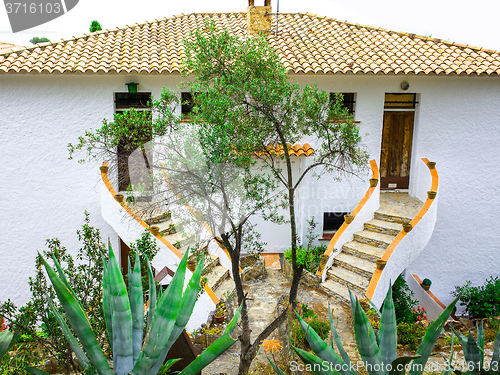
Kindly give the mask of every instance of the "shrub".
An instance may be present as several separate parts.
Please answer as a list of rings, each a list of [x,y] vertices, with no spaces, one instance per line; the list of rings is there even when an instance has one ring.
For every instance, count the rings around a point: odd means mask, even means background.
[[[402,322],[411,323],[417,321],[417,317],[416,317],[414,312],[417,306],[417,301],[413,299],[414,293],[411,291],[403,277],[399,275],[392,287],[392,291],[395,309],[396,318],[398,324]]]
[[[31,42],[29,43],[35,44],[47,42],[51,42],[50,41],[48,38],[44,37],[34,37],[28,41]]]
[[[471,281],[468,281],[461,287],[456,286],[452,294],[455,297],[459,297],[460,305],[465,306],[470,318],[482,319],[494,316],[500,315],[500,279],[497,277],[489,277],[491,278],[486,280],[484,285],[473,287]]]
[[[35,346],[42,359],[52,355],[67,371],[78,372],[80,368],[73,358],[72,352],[68,350],[68,344],[63,335],[56,319],[49,309],[48,298],[55,299],[54,290],[47,284],[42,266],[43,262],[42,255],[38,255],[35,260],[35,276],[29,279],[29,285],[32,295],[31,300],[24,306],[18,308],[9,300],[0,304],[0,315],[6,317],[10,329],[21,334],[16,356],[26,364],[37,365],[40,359],[34,356],[33,350]],[[90,215],[85,211],[85,222],[77,232],[78,238],[83,244],[76,255],[77,265],[74,259],[61,244],[58,239],[47,239],[48,250],[43,251],[43,255],[47,258],[55,257],[61,264],[73,289],[79,297],[85,311],[89,311],[88,318],[95,331],[101,333],[97,338],[100,345],[105,347],[109,346],[106,334],[106,327],[101,303],[102,297],[102,283],[103,259],[107,259],[107,253],[101,239],[99,230],[90,225]],[[56,308],[59,312],[63,311],[61,306],[57,305]]]
[[[419,324],[413,323],[402,322],[397,325],[398,343],[402,345],[408,345],[411,350],[416,350],[418,346],[422,340],[422,338],[425,334],[426,328]]]
[[[101,31],[102,29],[102,27],[98,21],[94,20],[91,23],[89,30],[91,32]]]
[[[299,247],[296,252],[297,258],[297,265],[303,265],[306,270],[312,273],[316,272],[320,264],[320,258],[326,250],[327,246],[325,245],[319,245],[321,246],[311,247],[308,249],[304,247]],[[285,251],[285,258],[291,262],[292,260],[291,247]]]

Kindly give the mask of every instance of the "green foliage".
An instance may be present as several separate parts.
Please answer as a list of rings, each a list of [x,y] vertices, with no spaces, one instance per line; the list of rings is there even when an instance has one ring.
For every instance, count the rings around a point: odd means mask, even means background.
[[[309,307],[306,303],[297,301],[297,311],[299,312],[299,316],[306,322],[308,323],[310,327],[314,329],[322,339],[326,339],[330,332],[330,327],[328,322],[318,319],[318,315],[314,311],[313,309]],[[290,322],[291,336],[292,344],[297,347],[308,348],[307,342],[305,339],[305,335],[302,329],[299,321],[295,315],[290,316]]]
[[[37,255],[35,262],[35,276],[29,279],[29,285],[32,296],[26,305],[18,308],[9,300],[0,304],[0,314],[9,320],[9,327],[13,330],[20,333],[22,345],[18,346],[18,359],[23,359],[24,363],[33,358],[33,366],[37,365],[39,358],[33,357],[32,349],[36,342],[37,352],[43,358],[54,356],[61,366],[69,371],[80,373],[81,369],[68,350],[68,342],[64,337],[55,316],[49,307],[49,300],[55,298],[54,289],[47,284],[42,266],[43,262],[42,255]],[[91,226],[89,213],[85,213],[85,222],[77,233],[78,238],[82,245],[76,256],[76,261],[62,245],[58,239],[47,239],[48,250],[43,251],[43,256],[48,258],[55,257],[61,264],[69,283],[79,298],[83,309],[88,313],[89,322],[99,334],[97,338],[99,344],[105,348],[109,346],[108,339],[105,333],[106,328],[102,306],[100,302],[102,298],[102,274],[103,268],[102,259],[108,258],[104,245],[101,240],[99,230]],[[59,305],[55,305],[55,310],[61,314],[64,309]],[[25,354],[26,349],[31,352]]]
[[[203,265],[203,260],[197,268],[183,293],[184,281],[187,259],[187,252],[182,260],[169,286],[159,299],[156,304],[150,303],[148,314],[152,319],[143,342],[143,330],[144,304],[139,253],[136,255],[135,264],[130,279],[128,292],[115,256],[110,245],[109,250],[109,261],[104,265],[103,282],[103,306],[108,334],[111,339],[113,354],[113,372],[97,341],[94,331],[76,294],[69,285],[57,259],[53,258],[57,272],[42,258],[45,268],[68,319],[86,354],[77,355],[81,363],[86,361],[87,357],[100,375],[123,374],[143,375],[158,373],[170,348],[176,340],[189,320],[195,304]],[[210,355],[200,356],[181,372],[182,375],[194,374],[218,356],[236,341],[228,336],[236,324],[235,320],[229,324],[226,332],[207,349]],[[66,337],[70,342],[76,342],[72,332],[63,329]],[[153,274],[146,256],[149,276]],[[154,283],[148,292],[154,297]],[[234,319],[238,319],[239,309]]]
[[[396,315],[398,325],[400,322],[413,323],[417,320],[414,312],[417,306],[417,301],[413,299],[414,293],[411,291],[403,277],[400,274],[394,283],[392,287],[392,291]]]
[[[493,352],[491,361],[488,366],[484,367],[484,346],[486,339],[483,323],[481,321],[481,325],[476,325],[477,338],[473,337],[469,330],[468,336],[465,336],[460,332],[455,331],[450,325],[450,327],[454,335],[456,335],[462,347],[466,365],[468,370],[481,373],[488,373],[489,370],[498,371],[499,367],[500,353],[500,330],[495,339]]]
[[[323,244],[322,245],[308,249],[302,246],[297,248],[297,265],[303,265],[306,270],[310,272],[315,273],[319,267],[321,254],[322,256],[326,250],[327,246]],[[286,250],[284,255],[287,260],[292,261],[292,252],[291,248]]]
[[[470,318],[482,319],[494,316],[500,315],[500,278],[496,277],[491,277],[485,281],[484,285],[473,287],[471,281],[468,281],[461,287],[456,286],[454,291],[452,292],[452,296],[459,297],[460,305],[465,306]]]
[[[402,322],[397,325],[398,339],[398,343],[402,345],[408,345],[410,350],[416,350],[422,339],[425,333],[426,328],[419,324],[413,323]]]
[[[422,285],[430,286],[432,285],[432,281],[430,279],[426,278],[422,280]]]
[[[395,310],[392,295],[392,289],[389,288],[381,310],[379,333],[375,333],[359,301],[351,293],[351,305],[354,318],[354,329],[358,351],[365,365],[367,373],[371,375],[405,375],[404,365],[412,363],[409,375],[421,375],[434,346],[456,303],[456,298],[424,332],[423,338],[418,348],[415,356],[397,358],[397,331]],[[332,338],[337,348],[337,353],[333,344],[329,345],[296,313],[297,318],[311,348],[315,354],[308,353],[296,347],[293,348],[306,365],[321,364],[324,360],[339,371],[334,374],[351,375],[357,375],[356,371],[350,369],[351,360],[345,351],[334,326],[330,309],[329,313]],[[417,335],[412,331],[407,334],[406,340],[412,339]],[[412,324],[404,323],[405,328],[411,329]],[[397,364],[403,365],[403,369],[397,370]],[[321,372],[317,374],[331,374],[332,372]],[[498,354],[494,354],[494,358],[498,358]],[[500,353],[500,342],[498,349]]]
[[[98,21],[94,20],[91,23],[89,30],[92,34],[92,32],[101,31],[102,29],[101,25]]]
[[[0,375],[27,375],[26,368],[31,366],[42,365],[44,361],[44,359],[38,351],[38,344],[33,338],[25,336],[19,338],[18,342],[8,350],[10,350],[9,354],[4,354],[4,356],[0,356]]]
[[[136,242],[130,245],[130,250],[129,255],[130,259],[135,259],[137,254],[139,254],[140,261],[141,267],[141,271],[143,290],[145,293],[147,290],[148,280],[147,265],[146,258],[150,259],[154,259],[159,250],[159,248],[149,230],[146,229],[142,234],[140,239],[137,239]],[[132,263],[132,267],[135,265]],[[126,277],[126,282],[128,279]]]
[[[50,41],[48,38],[44,37],[34,37],[28,41],[31,42],[29,43],[35,44],[47,42],[51,42]]]

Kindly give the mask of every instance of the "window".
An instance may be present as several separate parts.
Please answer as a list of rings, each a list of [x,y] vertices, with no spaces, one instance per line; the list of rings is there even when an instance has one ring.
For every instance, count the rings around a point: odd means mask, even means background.
[[[348,214],[348,212],[325,212],[323,219],[323,239],[331,239],[337,230],[340,228],[344,221],[344,215]]]
[[[181,111],[183,118],[189,119],[194,106],[194,98],[192,93],[190,92],[182,92],[181,95]]]
[[[148,105],[151,99],[151,92],[133,93],[126,93],[115,93],[115,104],[116,112],[118,113],[131,108],[140,109],[145,109],[149,107]]]
[[[150,151],[148,145],[141,147],[141,153],[134,153],[135,149],[131,149],[126,140],[122,138],[117,147],[118,161],[118,187],[119,191],[125,191],[129,189],[132,182],[142,182],[146,190],[152,190],[151,180],[147,171],[150,167],[149,161],[150,159]],[[148,109],[151,96],[151,92],[133,93],[115,93],[115,113],[121,113],[133,108],[139,111],[147,111],[151,120],[151,114]],[[145,140],[150,131],[145,129]],[[148,169],[144,170],[144,165]]]
[[[384,109],[415,109],[417,103],[416,98],[416,94],[398,93],[386,93],[385,96]]]
[[[355,102],[356,104],[355,97],[355,93],[341,93],[343,96],[343,107],[347,109],[351,115],[354,115],[355,111]],[[334,103],[335,97],[335,93],[330,93],[330,102]]]

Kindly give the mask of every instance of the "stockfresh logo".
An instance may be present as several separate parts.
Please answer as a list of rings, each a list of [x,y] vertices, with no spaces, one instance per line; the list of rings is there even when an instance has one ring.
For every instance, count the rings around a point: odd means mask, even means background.
[[[38,26],[53,20],[63,15],[71,10],[78,4],[79,0],[31,0],[26,1],[12,0],[4,0],[5,6],[13,33],[14,33]]]

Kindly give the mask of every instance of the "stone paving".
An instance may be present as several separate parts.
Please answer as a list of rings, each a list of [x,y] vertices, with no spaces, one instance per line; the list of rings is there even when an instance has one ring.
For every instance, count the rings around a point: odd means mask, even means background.
[[[250,298],[249,305],[250,324],[252,329],[252,340],[275,318],[278,297],[289,290],[290,283],[282,274],[281,270],[267,268],[268,274],[267,278],[246,283],[244,287]],[[357,353],[350,321],[351,315],[349,310],[332,298],[316,290],[300,288],[298,295],[299,301],[306,303],[321,317],[327,318],[328,305],[330,303],[339,334],[342,338],[346,351],[356,359]],[[218,375],[222,374],[233,375],[238,374],[240,348],[237,342],[232,348],[203,370],[203,375]],[[259,362],[266,364],[268,363],[262,347],[257,357],[253,362],[252,369],[256,370]],[[232,280],[226,280],[220,287],[227,290]],[[267,339],[276,339],[281,340],[276,331]],[[235,330],[233,337],[237,337],[240,333]]]

